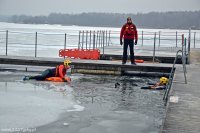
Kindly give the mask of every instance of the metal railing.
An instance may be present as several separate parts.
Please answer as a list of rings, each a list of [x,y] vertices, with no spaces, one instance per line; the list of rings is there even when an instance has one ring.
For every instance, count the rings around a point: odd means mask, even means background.
[[[26,55],[31,56],[38,57],[39,51],[44,52],[44,54],[42,54],[47,56],[45,57],[51,57],[53,51],[55,56],[58,56],[58,53],[59,49],[65,49],[67,46],[67,41],[69,41],[69,40],[73,43],[73,40],[76,40],[77,35],[75,36],[64,33],[65,34],[59,33],[46,33],[34,32],[36,33],[31,32],[27,32],[9,31],[0,31],[0,47],[1,51],[0,54],[4,56],[3,51],[5,51],[5,55],[23,55],[28,54]],[[75,42],[73,46],[73,44],[72,45],[68,44],[68,48],[72,47],[72,48],[76,45]],[[69,39],[67,38],[72,37]]]
[[[187,72],[186,67],[186,52],[182,51],[184,50],[178,50],[176,54],[176,56],[172,67],[171,70],[169,77],[169,81],[166,87],[165,93],[164,94],[163,99],[165,102],[165,107],[167,104],[167,100],[168,102],[169,95],[171,88],[173,80],[175,69],[175,65],[177,61],[178,58],[181,58],[182,60],[183,72],[184,74],[185,84],[187,84],[187,80],[186,75]],[[184,43],[184,44],[182,49],[184,49],[185,46],[186,48],[186,37]],[[181,52],[181,56],[180,54]]]
[[[166,48],[167,48],[172,52],[175,54],[176,51],[182,47],[183,39],[184,36],[176,31],[174,35],[174,32],[160,32],[162,31],[157,32],[143,31],[139,31],[138,33],[139,38],[138,42],[137,51],[139,50],[146,51],[151,51],[152,53],[153,60],[151,61],[155,62],[156,60],[156,51],[162,51],[166,52]],[[119,46],[119,40],[120,32],[118,31],[108,31],[110,32],[104,31],[79,31],[79,37],[78,46],[79,50],[81,48],[89,49],[93,48],[93,49],[97,48],[101,48],[102,53],[103,55],[105,54],[105,50],[109,47],[106,46],[114,45]],[[163,44],[162,45],[163,41],[168,41]],[[171,44],[172,40],[174,43],[174,45]],[[188,34],[190,34],[191,31],[189,30]],[[91,48],[91,42],[93,42],[92,46]],[[116,47],[112,47],[115,49],[116,49]],[[187,49],[188,51],[188,47],[186,47]],[[145,46],[145,47],[142,46],[146,45]],[[88,46],[89,43],[89,48]],[[106,53],[109,54],[111,53]],[[89,37],[89,41],[88,39]]]
[[[71,48],[88,49],[101,48],[101,53],[105,54],[106,52],[105,50],[109,48],[107,47],[113,45],[119,46],[119,31],[112,31],[100,30],[96,31],[92,30],[88,31],[75,31],[75,29],[71,35],[71,31],[64,33],[51,33],[33,32],[11,31],[4,31],[0,30],[0,55],[21,55],[25,56],[44,57],[58,57],[58,53],[59,49]],[[157,60],[156,59],[156,51],[161,51],[164,49],[169,51],[167,52],[174,52],[181,47],[182,41],[182,36],[183,32],[166,32],[162,31],[156,32],[147,31],[141,30],[143,31],[138,31],[139,36],[137,48],[137,51],[141,50],[142,51],[150,51],[153,57],[153,61]],[[194,48],[200,44],[200,40],[198,40],[199,32],[192,32],[190,31],[184,34],[190,34],[190,39],[187,40],[191,43],[187,43],[189,44],[194,43]],[[123,48],[119,47],[118,51]],[[190,53],[190,51],[187,52]],[[188,47],[187,48],[189,51]]]
[[[111,41],[111,31],[93,31],[89,30],[91,31],[79,31],[79,35],[78,39],[79,37],[78,44],[78,49],[90,49],[103,48],[105,46],[109,46],[109,45]]]

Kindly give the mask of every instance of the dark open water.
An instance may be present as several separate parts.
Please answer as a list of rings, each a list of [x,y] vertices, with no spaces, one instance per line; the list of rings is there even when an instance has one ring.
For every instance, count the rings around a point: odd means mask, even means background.
[[[24,73],[8,72],[0,72],[0,96],[0,112],[1,116],[0,121],[1,129],[6,128],[20,127],[27,128],[33,127],[36,128],[36,132],[52,132],[87,133],[134,133],[150,133],[159,132],[159,129],[162,123],[164,112],[165,112],[162,98],[164,91],[143,90],[139,87],[146,85],[147,82],[153,82],[158,81],[158,78],[127,77],[112,76],[104,75],[84,75],[78,74],[72,75],[72,84],[33,81],[21,81],[21,78]]]

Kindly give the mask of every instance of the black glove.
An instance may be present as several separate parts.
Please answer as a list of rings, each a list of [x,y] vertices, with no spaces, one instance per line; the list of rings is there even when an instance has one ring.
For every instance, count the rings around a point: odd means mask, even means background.
[[[137,40],[135,40],[135,45],[137,45]]]
[[[123,45],[123,43],[121,39],[120,41],[120,45]]]
[[[62,77],[63,82],[67,82],[64,77],[63,79]]]

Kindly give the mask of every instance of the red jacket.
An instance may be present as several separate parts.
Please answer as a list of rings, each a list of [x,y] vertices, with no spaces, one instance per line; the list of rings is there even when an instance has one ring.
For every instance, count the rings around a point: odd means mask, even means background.
[[[64,78],[66,74],[66,70],[70,68],[71,67],[67,67],[67,68],[63,65],[58,65],[56,68],[56,72],[55,76],[58,77]]]
[[[122,38],[127,39],[133,39],[134,40],[135,38],[136,42],[138,40],[138,36],[137,29],[135,25],[133,23],[129,24],[125,23],[127,24],[124,24],[121,30],[120,35],[120,40],[122,40]]]

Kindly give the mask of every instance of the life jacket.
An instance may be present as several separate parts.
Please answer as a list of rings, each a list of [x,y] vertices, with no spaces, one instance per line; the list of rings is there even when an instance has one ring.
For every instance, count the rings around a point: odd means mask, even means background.
[[[120,39],[124,38],[125,39],[133,39],[134,41],[134,39],[137,40],[138,40],[138,35],[136,27],[133,23],[129,24],[128,23],[124,24],[121,30],[120,37]]]
[[[56,65],[56,70],[55,77],[59,77],[64,78],[66,73],[66,69],[64,65],[58,65],[57,67]]]

